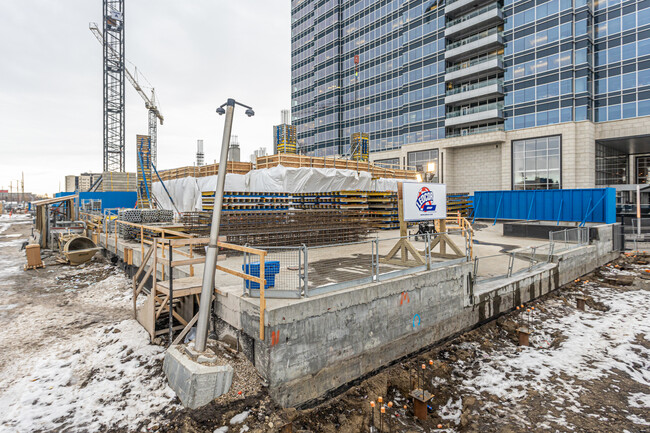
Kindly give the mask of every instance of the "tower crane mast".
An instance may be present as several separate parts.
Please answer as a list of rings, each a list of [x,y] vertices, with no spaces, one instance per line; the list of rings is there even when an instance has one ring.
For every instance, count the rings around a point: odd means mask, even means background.
[[[157,121],[159,120],[162,126],[164,118],[156,103],[155,89],[152,88],[150,97],[146,94],[138,79],[137,67],[134,74],[125,65],[124,69],[126,77],[143,100],[148,111],[148,131],[151,138],[151,155],[153,164],[157,167]],[[103,36],[101,31],[96,23],[89,23],[90,30],[101,44],[106,47]],[[107,46],[108,50],[112,50],[111,46]]]

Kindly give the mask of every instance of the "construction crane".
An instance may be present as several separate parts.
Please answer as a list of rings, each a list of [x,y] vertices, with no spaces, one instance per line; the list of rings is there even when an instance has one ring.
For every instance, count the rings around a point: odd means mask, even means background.
[[[164,118],[156,104],[155,89],[151,87],[151,97],[148,97],[139,82],[138,77],[137,68],[135,68],[135,75],[125,66],[124,68],[125,74],[128,80],[144,101],[148,112],[148,121],[149,135],[151,138],[151,159],[154,165],[157,165],[157,121],[159,120],[161,125],[163,124]],[[101,44],[105,47],[103,35],[96,23],[90,23],[89,28]],[[107,46],[109,50],[113,49],[109,46]]]

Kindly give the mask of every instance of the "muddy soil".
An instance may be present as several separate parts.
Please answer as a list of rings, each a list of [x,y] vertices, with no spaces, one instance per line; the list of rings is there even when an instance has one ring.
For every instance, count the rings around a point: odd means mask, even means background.
[[[96,431],[117,432],[148,431],[202,433],[287,432],[316,433],[401,432],[503,432],[546,431],[573,432],[650,432],[650,269],[647,256],[621,256],[618,260],[538,300],[482,326],[402,360],[307,408],[281,409],[269,397],[264,383],[244,356],[225,352],[237,370],[230,392],[197,411],[180,408],[178,399],[165,388],[160,353],[137,355],[134,369],[145,369],[134,379],[115,388],[104,402],[108,414],[116,414],[102,418],[101,408],[91,414],[101,420],[91,424],[74,414],[74,406],[81,408],[86,402],[72,402],[70,412],[49,424],[57,427],[30,430],[0,425],[0,431]],[[46,268],[25,272],[20,269],[26,260],[19,247],[32,233],[29,219],[23,223],[0,227],[0,321],[5,325],[0,332],[0,383],[7,385],[24,374],[24,362],[44,356],[52,347],[66,343],[74,349],[74,339],[89,335],[114,352],[116,358],[110,367],[75,361],[84,368],[77,383],[60,385],[59,396],[69,389],[80,394],[94,386],[120,380],[107,374],[132,361],[136,354],[119,340],[128,331],[134,341],[138,332],[125,325],[132,316],[128,289],[122,283],[120,293],[101,283],[118,279],[121,271],[98,255],[91,263],[77,268],[55,264],[54,257],[46,257]],[[409,392],[419,386],[433,393],[426,421],[415,419]],[[518,347],[517,328],[523,325],[534,328],[530,348]],[[132,422],[111,423],[119,411],[139,409]],[[576,296],[586,297],[586,312],[576,311]],[[157,403],[143,402],[144,393],[159,392]],[[393,403],[380,417],[378,399]],[[57,402],[42,407],[41,412],[56,409]],[[88,359],[91,352],[72,355]],[[370,401],[378,403],[373,411]]]
[[[628,367],[605,368],[599,380],[581,379],[561,371],[540,372],[516,377],[510,392],[518,396],[499,395],[497,382],[494,392],[486,392],[483,388],[473,389],[466,384],[476,378],[488,379],[492,358],[523,356],[528,352],[545,352],[549,358],[566,356],[566,343],[576,343],[566,328],[555,329],[552,322],[568,317],[596,321],[608,314],[610,309],[601,299],[601,290],[611,290],[614,298],[629,291],[650,298],[650,270],[647,258],[639,256],[623,256],[613,263],[517,310],[512,311],[493,321],[419,354],[405,359],[358,383],[351,384],[344,392],[312,408],[282,409],[273,404],[265,390],[227,405],[212,404],[198,410],[178,410],[162,430],[177,432],[263,432],[290,431],[304,433],[380,432],[379,403],[372,411],[370,402],[382,397],[385,404],[390,401],[392,405],[381,418],[381,432],[521,432],[526,431],[593,432],[650,432],[650,391],[648,369],[650,365],[650,335],[647,326],[632,339],[631,346],[640,356]],[[415,419],[411,400],[406,397],[412,389],[423,386],[435,396],[429,403],[428,418],[423,421]],[[531,339],[533,347],[519,348],[517,330],[522,324],[538,331]],[[586,313],[576,313],[576,299],[578,295],[586,297],[587,309]],[[231,424],[230,419],[243,412],[249,412],[243,423]],[[617,343],[613,341],[611,347],[592,348],[605,351],[616,350]],[[282,430],[289,423],[293,430]]]

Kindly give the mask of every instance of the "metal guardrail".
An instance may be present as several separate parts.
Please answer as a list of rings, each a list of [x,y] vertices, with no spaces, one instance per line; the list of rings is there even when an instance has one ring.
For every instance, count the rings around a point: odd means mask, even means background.
[[[553,232],[549,232],[549,242],[554,245],[554,251],[557,252],[585,245],[589,243],[589,231],[588,227],[579,227],[572,229],[567,229]]]
[[[471,261],[472,248],[471,231],[458,229],[444,232],[449,235],[463,235],[464,245],[460,244],[461,252],[464,246],[465,255],[454,259],[435,259],[430,253],[430,247],[442,233],[428,233],[421,235],[410,235],[406,237],[377,238],[356,242],[308,247],[304,245],[292,247],[259,247],[267,252],[266,260],[267,266],[275,266],[275,268],[266,268],[267,284],[264,295],[268,298],[297,298],[314,296],[368,283],[383,281],[414,273]],[[412,257],[406,263],[385,259],[400,239],[407,239],[420,253],[424,261],[418,261]],[[243,293],[253,297],[259,297],[259,291],[243,283]],[[244,254],[242,268],[249,269],[252,263],[250,255]],[[318,259],[313,258],[318,255]]]
[[[499,4],[496,2],[491,4],[477,10],[473,11],[458,18],[450,21],[446,25],[447,29],[448,28],[466,21],[489,11],[500,8]]]
[[[478,40],[492,35],[494,34],[501,33],[497,28],[491,28],[493,29],[486,30],[468,37],[460,40],[451,44],[446,47],[446,50],[451,50]]]
[[[550,262],[553,254],[553,245],[550,243],[539,246],[522,249],[518,249],[510,252],[479,257],[475,257],[474,261],[473,278],[473,283],[493,281],[504,278],[509,278],[520,273],[529,272],[540,266]]]
[[[448,138],[464,136],[471,135],[480,134],[490,132],[501,132],[505,130],[503,125],[494,125],[492,126],[486,126],[474,128],[462,128],[460,132],[447,134],[446,137]]]
[[[479,257],[475,257],[474,261],[473,278],[474,283],[492,281],[504,278],[509,278],[520,273],[529,272],[545,264],[550,263],[553,255],[589,244],[589,231],[587,227],[572,228],[549,233],[549,243],[533,247],[518,249],[510,252]]]
[[[453,88],[446,92],[446,96],[449,96],[461,93],[469,92],[470,91],[489,86],[496,84],[499,85],[503,85],[504,82],[503,79],[489,79],[491,80],[482,81],[464,86]]]
[[[446,69],[446,73],[454,72],[474,66],[483,63],[496,59],[502,61],[503,61],[503,55],[495,54],[487,54],[489,55],[484,55],[465,61],[463,61],[458,64],[451,66]]]
[[[487,103],[489,104],[480,105],[468,108],[451,111],[447,113],[446,118],[451,118],[458,117],[462,115],[467,115],[492,110],[494,109],[503,110],[504,104],[500,102]]]

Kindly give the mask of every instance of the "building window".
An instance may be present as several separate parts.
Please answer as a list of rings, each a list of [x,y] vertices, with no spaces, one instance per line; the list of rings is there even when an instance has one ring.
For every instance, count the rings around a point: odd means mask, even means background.
[[[373,163],[377,166],[392,169],[399,169],[400,164],[399,163],[399,158],[389,158],[387,159],[375,160]]]
[[[420,172],[431,172],[435,173],[432,178],[431,182],[438,182],[439,165],[438,160],[438,149],[431,149],[429,150],[408,152],[407,157],[407,168],[411,170],[415,169]]]
[[[561,169],[560,159],[561,145],[561,136],[545,137],[512,141],[513,163],[513,190],[560,189]]]
[[[627,154],[598,143],[596,145],[596,185],[606,185],[627,184]]]
[[[650,156],[640,156],[636,158],[637,174],[637,184],[650,184]]]

